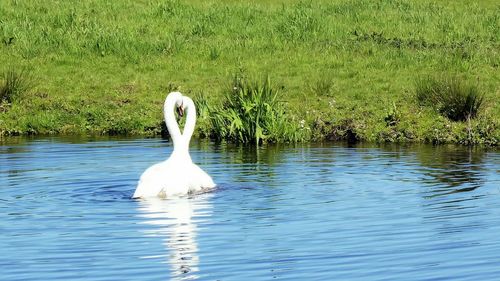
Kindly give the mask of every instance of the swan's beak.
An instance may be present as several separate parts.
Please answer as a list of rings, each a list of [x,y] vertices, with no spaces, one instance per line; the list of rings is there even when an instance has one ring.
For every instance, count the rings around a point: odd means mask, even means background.
[[[176,108],[177,112],[180,117],[183,117],[184,113],[184,109],[183,106],[180,106]]]

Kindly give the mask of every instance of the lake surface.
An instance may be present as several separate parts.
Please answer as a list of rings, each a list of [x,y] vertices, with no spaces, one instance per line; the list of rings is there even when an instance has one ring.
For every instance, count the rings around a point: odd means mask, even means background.
[[[0,280],[348,280],[500,280],[500,151],[451,146],[395,146],[324,144],[289,146],[244,147],[193,141],[191,148],[192,158],[220,185],[215,191],[180,199],[140,201],[130,199],[139,176],[149,166],[166,158],[172,150],[172,143],[159,139],[72,139],[54,138],[36,139],[12,138],[0,142]]]

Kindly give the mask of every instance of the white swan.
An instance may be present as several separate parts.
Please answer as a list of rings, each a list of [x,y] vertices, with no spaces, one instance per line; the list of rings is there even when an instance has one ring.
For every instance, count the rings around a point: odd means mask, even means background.
[[[199,167],[193,163],[189,153],[189,143],[195,127],[196,119],[196,110],[193,101],[188,97],[184,96],[179,92],[172,92],[167,97],[164,104],[164,114],[166,125],[174,146],[173,152],[167,160],[156,164],[146,169],[141,176],[132,198],[161,197],[169,197],[186,195],[186,194],[212,188],[216,186],[211,177]],[[187,110],[187,115],[183,133],[181,133],[174,114],[174,106],[178,109],[180,114]]]

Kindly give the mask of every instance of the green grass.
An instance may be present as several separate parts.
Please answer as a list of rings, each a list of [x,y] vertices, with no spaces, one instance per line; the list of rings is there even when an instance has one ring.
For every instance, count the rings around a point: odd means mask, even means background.
[[[35,88],[25,92],[9,105],[0,106],[0,134],[159,134],[162,130],[162,103],[169,90],[176,89],[194,97],[197,104],[206,103],[207,111],[223,103],[232,74],[242,72],[251,77],[261,77],[267,73],[280,93],[280,105],[287,117],[284,131],[303,129],[310,132],[299,136],[300,140],[343,139],[369,141],[498,144],[500,117],[500,70],[500,5],[495,1],[412,1],[392,0],[280,1],[260,0],[251,4],[238,1],[66,1],[4,0],[0,6],[0,73],[5,73],[10,69],[28,69],[32,75]],[[476,117],[468,122],[454,121],[442,116],[440,112],[417,102],[415,84],[420,76],[465,76],[477,82],[484,96],[483,104]],[[217,113],[205,111],[197,124],[197,133],[201,136],[213,135],[215,128],[211,118]],[[280,137],[275,141],[286,141],[287,137]]]

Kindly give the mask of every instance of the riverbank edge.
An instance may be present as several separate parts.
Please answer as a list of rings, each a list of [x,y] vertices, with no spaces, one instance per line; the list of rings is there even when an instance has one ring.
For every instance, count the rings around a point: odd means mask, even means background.
[[[427,132],[434,132],[434,135],[415,136],[411,130],[404,129],[388,126],[385,130],[379,131],[377,135],[371,137],[363,135],[364,124],[345,118],[334,124],[330,121],[316,120],[312,124],[301,129],[309,132],[309,138],[295,142],[263,142],[276,144],[330,142],[365,143],[390,144],[431,144],[440,145],[451,144],[467,146],[492,147],[498,147],[499,142],[498,127],[495,121],[484,126],[484,122],[475,122],[475,126],[472,128],[461,122],[446,122],[444,126],[435,122],[436,127],[445,127],[445,131],[431,127],[427,128]],[[0,132],[0,141],[15,137],[94,137],[139,137],[150,138],[160,137],[168,139],[169,135],[164,122],[159,120],[157,127],[149,127],[145,130],[140,131],[126,128],[122,128],[118,131],[112,128],[97,130],[84,130],[71,126],[58,131],[53,129],[44,132],[32,131],[21,132],[7,129]],[[220,142],[239,143],[231,140],[222,140],[210,134],[212,128],[197,126],[193,138],[210,140]],[[486,136],[477,136],[486,132]],[[457,131],[463,133],[457,135]]]

